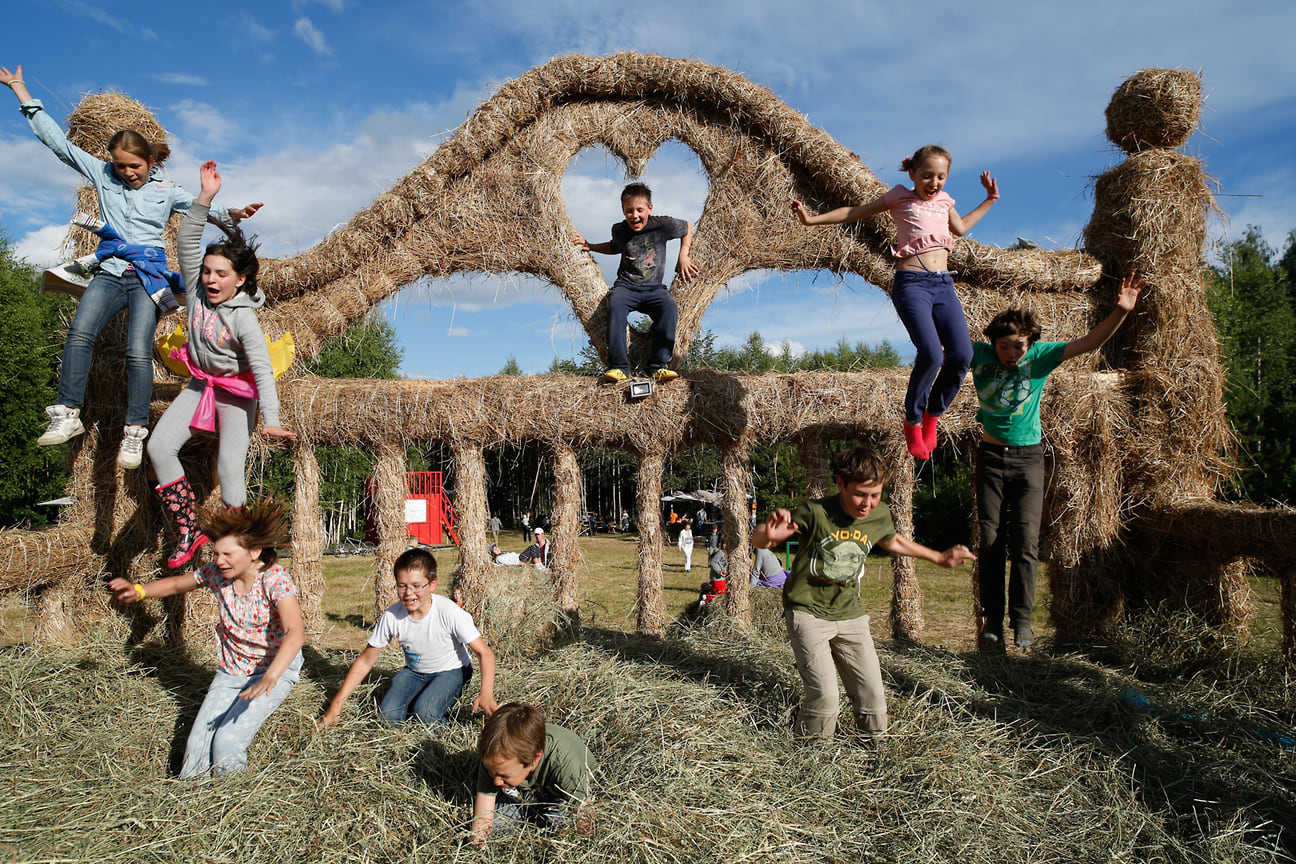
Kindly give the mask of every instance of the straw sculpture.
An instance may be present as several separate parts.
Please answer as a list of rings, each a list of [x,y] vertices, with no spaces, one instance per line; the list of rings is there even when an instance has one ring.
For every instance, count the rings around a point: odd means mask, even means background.
[[[809,230],[790,218],[787,201],[796,196],[816,210],[867,200],[886,188],[854,155],[766,90],[732,72],[699,62],[628,53],[607,57],[568,56],[554,60],[502,86],[429,158],[310,251],[264,264],[261,281],[270,300],[260,319],[272,339],[289,329],[304,357],[410,282],[462,272],[532,273],[559,287],[598,353],[604,355],[608,288],[592,258],[576,249],[561,192],[562,173],[581,150],[600,146],[623,162],[634,179],[663,141],[678,140],[695,151],[711,185],[692,248],[700,278],[670,287],[681,310],[677,353],[686,351],[707,308],[730,280],[754,269],[850,271],[889,291],[893,226],[885,216],[843,228]],[[1199,162],[1177,150],[1198,123],[1201,81],[1190,71],[1142,71],[1118,87],[1107,113],[1108,134],[1126,153],[1095,185],[1095,210],[1080,251],[1004,250],[961,239],[950,258],[972,333],[1009,304],[1032,307],[1051,340],[1079,337],[1109,310],[1116,280],[1133,268],[1146,273],[1150,285],[1131,320],[1102,355],[1077,360],[1055,375],[1045,396],[1044,425],[1052,469],[1045,543],[1058,633],[1076,638],[1103,632],[1131,605],[1167,598],[1210,606],[1216,626],[1235,631],[1246,624],[1246,588],[1236,561],[1256,552],[1246,537],[1262,528],[1291,547],[1296,525],[1290,513],[1227,510],[1230,532],[1206,535],[1195,519],[1221,520],[1210,497],[1229,469],[1218,347],[1204,301],[1202,245],[1212,192]],[[317,501],[320,466],[299,451],[317,444],[358,445],[379,453],[375,496],[382,539],[376,567],[376,609],[390,600],[390,563],[403,545],[404,447],[418,442],[450,444],[465,546],[457,578],[471,607],[488,618],[484,449],[518,443],[545,448],[556,465],[553,614],[578,624],[576,523],[581,495],[576,451],[592,446],[621,448],[638,456],[639,560],[638,627],[643,634],[664,634],[659,503],[664,455],[704,442],[724,453],[725,546],[736,573],[746,570],[747,452],[757,442],[795,441],[814,493],[832,492],[827,456],[832,439],[870,439],[892,456],[898,470],[889,494],[899,530],[912,530],[912,468],[898,434],[907,371],[738,375],[700,370],[633,402],[624,387],[557,375],[426,381],[322,380],[290,372],[280,385],[284,424],[297,432],[294,566],[304,577],[305,608],[317,610],[322,589]],[[101,340],[87,405],[88,433],[73,446],[72,504],[51,532],[0,532],[0,588],[30,592],[39,614],[41,638],[67,638],[77,630],[67,609],[94,609],[102,574],[139,577],[156,570],[167,538],[143,473],[113,470],[114,430],[121,428],[121,332]],[[68,123],[73,141],[94,149],[119,127],[161,131],[146,109],[118,93],[87,96]],[[910,561],[896,559],[892,633],[913,640],[922,634],[921,598]],[[967,393],[944,418],[943,432],[962,446],[976,439],[975,402]],[[192,447],[200,494],[213,495],[210,442]],[[746,591],[735,590],[727,611],[740,620],[751,614]],[[159,369],[156,411],[180,386]],[[1207,568],[1185,563],[1208,542]],[[1292,616],[1285,612],[1288,654],[1292,657]]]

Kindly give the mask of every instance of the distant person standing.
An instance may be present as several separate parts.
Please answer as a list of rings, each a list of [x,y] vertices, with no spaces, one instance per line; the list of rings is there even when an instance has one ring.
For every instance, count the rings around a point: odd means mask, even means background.
[[[530,511],[526,511],[523,515],[521,521],[522,526],[521,533],[524,540],[529,539],[531,535],[531,516]]]
[[[678,537],[677,544],[684,556],[684,572],[691,572],[691,561],[694,545],[694,539],[689,520],[685,519]]]
[[[630,517],[627,510],[623,509],[620,516],[620,530],[623,534],[629,532],[630,524]]]
[[[499,519],[498,515],[492,515],[489,520],[488,527],[492,535],[492,544],[498,544],[498,536],[502,526],[501,520]]]

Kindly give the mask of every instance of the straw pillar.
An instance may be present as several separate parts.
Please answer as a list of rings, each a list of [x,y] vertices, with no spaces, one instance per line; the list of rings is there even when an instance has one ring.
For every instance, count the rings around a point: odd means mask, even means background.
[[[1289,668],[1296,668],[1296,567],[1289,566],[1280,571],[1280,605],[1283,635],[1282,644],[1282,656]]]
[[[916,642],[920,638],[924,623],[921,611],[921,596],[913,558],[892,555],[893,586],[890,619],[893,638]],[[914,481],[913,460],[909,455],[902,439],[897,437],[889,440],[884,452],[895,468],[887,498],[897,532],[909,537],[913,536],[913,497]]]
[[[578,541],[582,495],[582,478],[575,450],[563,443],[551,447],[554,479],[552,524],[554,536],[548,541],[554,544],[552,559],[552,573],[557,609],[567,628],[575,629],[579,627],[580,613],[577,597],[578,572],[583,559]]]
[[[486,471],[483,449],[479,443],[455,439],[450,446],[455,468],[455,505],[459,514],[460,552],[461,566],[458,583],[463,592],[464,606],[476,615],[485,615],[486,578],[492,566],[486,538],[486,527],[488,520]]]
[[[722,502],[724,522],[721,544],[725,551],[729,565],[728,586],[724,602],[725,611],[734,619],[746,623],[751,622],[751,609],[749,580],[751,569],[751,556],[749,550],[749,526],[746,499],[747,490],[750,486],[750,467],[747,446],[741,442],[724,446],[722,453]]]
[[[662,539],[661,508],[662,480],[665,461],[662,453],[647,453],[640,456],[637,486],[637,499],[639,536],[638,547],[639,558],[638,591],[636,600],[637,632],[642,635],[661,636],[665,631],[665,605],[662,569]]]
[[[798,457],[806,473],[806,497],[811,499],[824,497],[832,492],[834,488],[829,447],[830,438],[820,429],[810,429],[797,436],[795,440],[798,450]]]
[[[319,504],[320,470],[313,444],[307,439],[299,439],[293,447],[293,462],[295,478],[295,492],[292,515],[292,574],[300,593],[299,597],[304,624],[308,635],[319,636],[323,630],[322,596],[326,587],[323,572],[323,534]]]
[[[407,533],[404,511],[407,485],[405,454],[403,447],[394,441],[381,441],[376,448],[376,460],[373,476],[373,499],[370,504],[377,509],[378,549],[375,559],[375,620],[396,600],[393,565],[404,549]]]

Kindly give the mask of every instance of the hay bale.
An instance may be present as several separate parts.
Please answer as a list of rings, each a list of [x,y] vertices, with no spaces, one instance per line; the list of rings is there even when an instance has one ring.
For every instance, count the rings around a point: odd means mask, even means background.
[[[1184,144],[1197,127],[1203,101],[1200,74],[1184,69],[1145,69],[1122,82],[1115,91],[1106,110],[1106,134],[1109,139],[1128,154],[1152,148],[1174,148]]]

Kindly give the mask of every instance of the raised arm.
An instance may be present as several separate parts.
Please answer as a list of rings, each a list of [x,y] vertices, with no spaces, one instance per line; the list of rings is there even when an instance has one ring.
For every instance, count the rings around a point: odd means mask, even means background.
[[[31,101],[31,97],[23,79],[23,67],[19,64],[12,73],[6,67],[0,66],[0,83],[10,88],[18,100],[20,104]]]
[[[981,176],[981,183],[986,191],[986,198],[973,210],[965,216],[961,217],[952,207],[949,212],[949,226],[952,234],[957,237],[961,237],[973,228],[1000,197],[996,180],[991,176],[989,171],[984,171]]]
[[[861,205],[840,207],[818,215],[811,215],[800,200],[793,199],[790,204],[793,213],[801,224],[811,226],[842,224],[860,221],[887,211],[887,206],[884,198],[880,197]]]
[[[783,542],[795,535],[799,527],[796,522],[792,520],[791,512],[786,509],[780,508],[770,513],[766,520],[755,528],[751,535],[750,542],[754,548],[770,548]]]
[[[1064,350],[1062,360],[1066,360],[1084,353],[1096,350],[1106,343],[1119,328],[1135,305],[1139,294],[1146,284],[1143,276],[1138,273],[1130,273],[1123,278],[1118,288],[1115,308],[1107,317],[1084,336],[1068,342]]]
[[[351,665],[342,684],[322,716],[316,723],[317,729],[323,730],[335,725],[340,719],[341,710],[351,694],[371,671],[383,649],[368,645]]]

